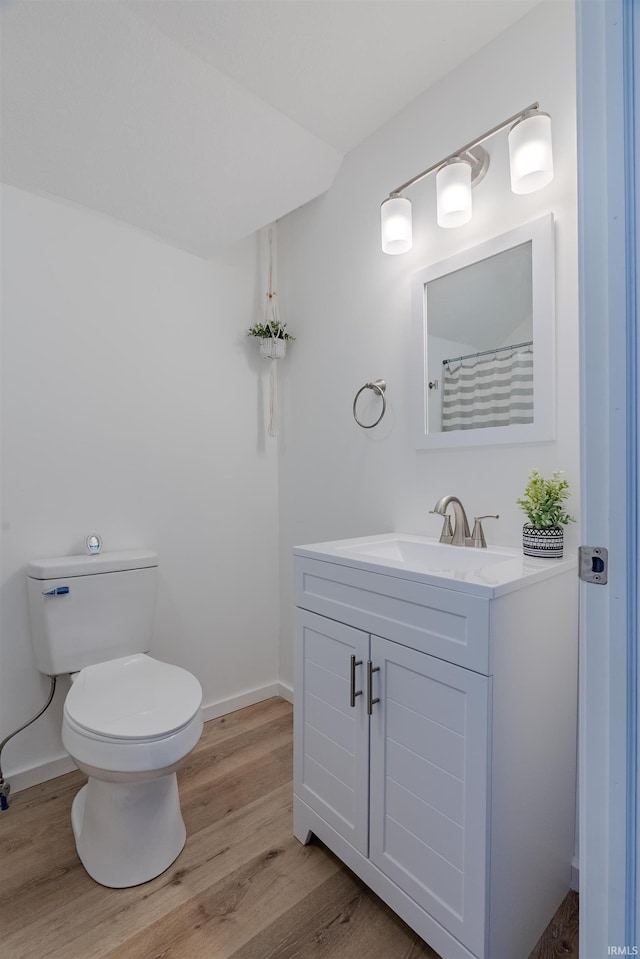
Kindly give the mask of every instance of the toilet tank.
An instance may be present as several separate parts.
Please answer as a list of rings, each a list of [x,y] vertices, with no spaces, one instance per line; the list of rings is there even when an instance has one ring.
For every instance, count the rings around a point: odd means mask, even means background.
[[[73,672],[87,666],[139,652],[147,652],[150,647],[155,600],[158,559],[155,552],[148,550],[128,550],[94,555],[78,555],[30,561],[27,566],[29,615],[31,634],[36,666],[41,672],[51,675]]]

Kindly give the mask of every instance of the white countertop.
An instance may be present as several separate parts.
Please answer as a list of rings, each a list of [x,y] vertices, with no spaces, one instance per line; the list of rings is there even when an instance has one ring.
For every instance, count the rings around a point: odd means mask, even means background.
[[[483,549],[440,544],[436,538],[393,532],[382,534],[294,547],[294,555],[384,574],[489,598],[497,597],[545,579],[577,568],[577,555],[571,555],[562,559],[538,559],[525,556],[520,548],[493,546]]]

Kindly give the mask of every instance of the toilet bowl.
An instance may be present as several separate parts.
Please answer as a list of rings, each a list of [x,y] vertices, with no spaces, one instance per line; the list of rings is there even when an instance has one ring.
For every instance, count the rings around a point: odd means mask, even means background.
[[[89,875],[104,886],[119,888],[137,885],[155,877],[171,865],[185,844],[186,833],[179,803],[176,770],[197,743],[203,728],[201,711],[202,691],[198,680],[187,671],[139,653],[82,668],[73,678],[64,706],[61,740],[76,764],[90,779],[74,799],[71,818],[78,854]]]

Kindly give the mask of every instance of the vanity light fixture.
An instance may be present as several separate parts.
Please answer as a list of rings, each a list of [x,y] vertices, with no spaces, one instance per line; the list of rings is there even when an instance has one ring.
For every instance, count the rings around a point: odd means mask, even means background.
[[[508,136],[510,161],[511,187],[514,194],[525,194],[533,192],[547,185],[554,176],[551,137],[551,122],[549,114],[532,110],[513,125]]]
[[[448,162],[436,172],[437,210],[437,221],[439,226],[447,228],[463,225],[471,219],[472,211],[472,197],[471,193],[472,175],[472,168],[470,162],[460,157],[456,157]]]
[[[471,189],[483,179],[489,165],[489,153],[480,145],[507,127],[511,127],[508,137],[512,191],[518,195],[533,192],[547,185],[553,177],[553,165],[550,116],[540,111],[537,101],[412,178],[391,192],[381,206],[381,237],[383,253],[400,254],[409,251],[412,245],[411,201],[403,195],[404,191],[436,171],[437,221],[439,226],[448,228],[462,225],[471,219],[472,211]]]
[[[394,254],[401,254],[410,250],[412,245],[412,222],[411,201],[404,197],[391,195],[381,206],[381,220],[382,248],[385,253]]]

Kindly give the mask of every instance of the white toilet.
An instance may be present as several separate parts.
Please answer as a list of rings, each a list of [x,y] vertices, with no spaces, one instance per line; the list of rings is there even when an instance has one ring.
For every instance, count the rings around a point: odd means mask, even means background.
[[[154,551],[138,550],[35,560],[27,564],[30,625],[37,669],[50,676],[71,673],[72,684],[65,701],[61,740],[76,764],[90,779],[74,799],[71,816],[78,854],[88,873],[99,883],[114,888],[134,886],[154,878],[170,866],[184,846],[186,831],[179,804],[176,770],[199,740],[203,726],[201,711],[202,691],[198,680],[186,670],[148,657],[153,618],[158,560]]]

